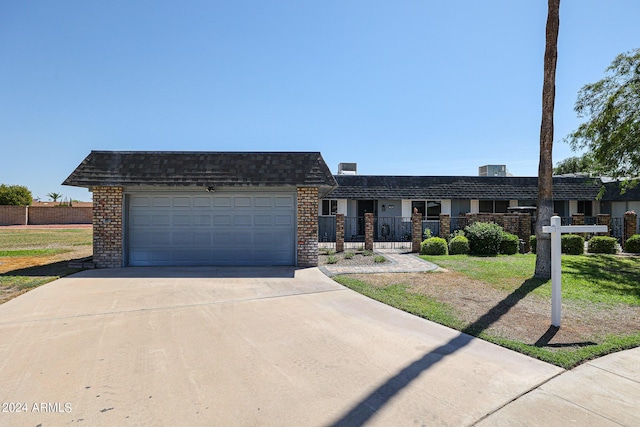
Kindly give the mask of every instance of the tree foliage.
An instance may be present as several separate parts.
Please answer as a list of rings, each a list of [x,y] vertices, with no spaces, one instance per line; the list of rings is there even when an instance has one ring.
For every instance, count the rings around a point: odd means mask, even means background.
[[[557,163],[553,171],[554,175],[571,174],[583,174],[592,175],[597,173],[598,168],[595,164],[594,160],[587,154],[580,156],[575,156],[567,158]]]
[[[567,140],[573,149],[586,149],[592,159],[595,173],[616,177],[640,177],[640,48],[618,55],[606,70],[606,76],[598,82],[585,85],[580,91],[574,108],[578,117],[588,119],[568,136]]]
[[[0,188],[0,205],[11,205],[24,206],[31,205],[33,201],[32,193],[26,186],[14,185],[9,186],[1,183]]]

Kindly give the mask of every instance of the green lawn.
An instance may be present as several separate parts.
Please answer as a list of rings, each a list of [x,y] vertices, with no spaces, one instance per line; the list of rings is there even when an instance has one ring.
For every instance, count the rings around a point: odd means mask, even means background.
[[[398,275],[398,282],[390,282],[388,286],[373,285],[349,276],[336,276],[336,281],[362,294],[402,310],[514,350],[569,369],[587,360],[617,351],[640,346],[640,326],[623,334],[611,334],[587,345],[557,348],[527,344],[487,333],[485,323],[466,324],[455,315],[455,307],[431,297],[414,292],[406,285],[401,283],[402,279]],[[640,307],[640,257],[597,256],[563,256],[563,300],[576,302],[592,311],[621,304],[632,307]],[[423,256],[423,258],[449,270],[483,282],[504,293],[504,303],[508,306],[511,300],[518,301],[530,294],[549,299],[551,294],[551,282],[532,278],[535,266],[535,255],[523,255],[488,257],[458,256]],[[593,321],[599,322],[601,318],[594,315]]]
[[[0,304],[28,290],[70,274],[80,271],[68,267],[68,260],[76,258],[80,258],[91,255],[92,237],[92,229],[65,229],[61,230],[43,229],[30,230],[18,229],[2,229],[0,233]]]
[[[610,255],[588,255],[582,256],[562,255],[562,287],[563,299],[603,303],[620,303],[640,306],[640,257],[622,257]],[[535,254],[487,257],[475,257],[463,255],[443,256],[420,256],[444,268],[462,273],[470,277],[490,284],[499,290],[512,291],[525,281],[532,277],[535,270]],[[551,297],[551,280],[531,291],[535,294],[546,297]]]

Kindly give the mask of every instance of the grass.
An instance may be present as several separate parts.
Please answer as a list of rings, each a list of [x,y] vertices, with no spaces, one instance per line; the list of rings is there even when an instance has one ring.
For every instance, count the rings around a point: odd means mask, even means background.
[[[54,255],[60,253],[68,252],[68,250],[62,249],[23,249],[19,250],[0,250],[0,257],[24,257],[29,256],[33,257],[42,256]]]
[[[596,255],[582,256],[562,255],[562,285],[563,299],[599,303],[640,305],[640,258],[632,257],[620,257],[609,255]],[[459,272],[471,278],[485,282],[500,290],[512,291],[524,281],[532,277],[535,270],[535,254],[519,255],[488,257],[476,257],[464,255],[438,256],[423,256],[421,257],[444,268]],[[544,297],[551,297],[551,280],[531,292]]]
[[[585,361],[617,351],[640,346],[640,330],[632,330],[622,335],[609,335],[587,345],[558,348],[533,345],[497,336],[486,332],[484,327],[477,324],[466,324],[456,316],[454,307],[413,291],[402,283],[379,287],[348,276],[336,276],[336,281],[362,294],[399,309],[536,358],[569,369]],[[592,256],[563,256],[563,298],[589,304],[625,304],[640,307],[640,257]],[[475,257],[464,255],[447,256],[422,256],[427,260],[435,263],[444,268],[455,271],[474,279],[482,281],[508,294],[529,293],[551,297],[551,282],[532,278],[535,266],[535,255],[523,255],[488,257]]]
[[[89,229],[75,229],[53,230],[49,229],[29,230],[14,229],[10,230],[3,230],[0,233],[0,250],[25,249],[37,249],[54,247],[59,246],[81,246],[92,245],[92,231]]]
[[[0,303],[4,302],[29,290],[78,271],[68,267],[68,260],[86,256],[91,254],[92,237],[92,229],[68,229],[60,230],[42,229],[34,230],[12,229],[10,230],[0,230],[0,271],[4,272],[0,274]]]

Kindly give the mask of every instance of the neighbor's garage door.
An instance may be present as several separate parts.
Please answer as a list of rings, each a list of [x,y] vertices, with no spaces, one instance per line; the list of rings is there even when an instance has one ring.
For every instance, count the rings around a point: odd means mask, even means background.
[[[154,193],[128,195],[128,237],[127,246],[129,265],[136,266],[180,265],[295,265],[295,193],[259,193],[163,194]]]

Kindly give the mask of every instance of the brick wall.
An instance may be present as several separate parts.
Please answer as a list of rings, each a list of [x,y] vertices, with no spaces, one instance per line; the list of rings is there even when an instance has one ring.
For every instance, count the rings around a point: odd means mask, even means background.
[[[344,214],[336,214],[336,252],[344,252],[344,222],[345,222],[344,218]]]
[[[26,225],[28,220],[27,212],[28,208],[25,206],[16,206],[0,205],[0,226],[15,225]]]
[[[98,268],[117,268],[123,266],[123,187],[93,187],[93,261]]]
[[[637,225],[637,214],[633,211],[625,212],[623,222],[624,222],[623,229],[623,237],[622,242],[623,246],[625,245],[627,240],[636,233]]]
[[[318,265],[318,207],[319,203],[318,194],[318,189],[309,187],[299,187],[297,191],[297,265],[301,267],[314,267]]]
[[[74,207],[66,206],[44,207],[38,207],[30,206],[28,210],[28,224],[33,225],[56,224],[92,224],[92,207]]]

